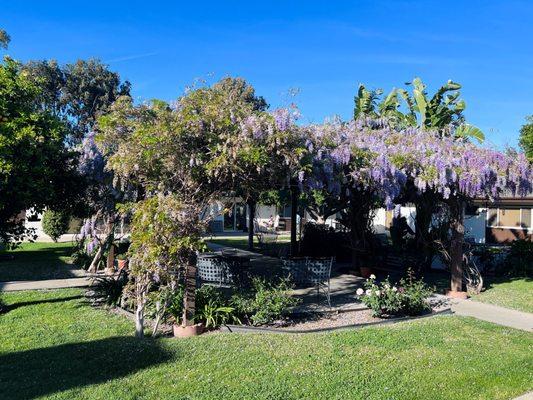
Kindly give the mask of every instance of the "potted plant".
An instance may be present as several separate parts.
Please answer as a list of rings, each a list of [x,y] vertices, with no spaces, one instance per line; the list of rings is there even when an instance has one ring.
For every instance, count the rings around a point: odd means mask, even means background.
[[[360,265],[359,270],[360,270],[360,274],[363,278],[368,279],[374,272],[372,265],[371,258],[367,251],[365,251],[359,250],[358,252],[357,250],[358,259]]]
[[[120,271],[124,269],[127,269],[128,265],[127,255],[124,252],[123,254],[119,254],[116,256],[118,268],[118,271]]]
[[[182,338],[200,335],[204,330],[205,327],[203,323],[198,323],[191,325],[185,325],[181,322],[183,313],[183,299],[184,293],[182,287],[176,294],[168,306],[167,310],[169,314],[173,317],[174,321],[173,328],[173,333],[174,337],[180,337]]]
[[[366,279],[370,278],[373,273],[373,269],[371,267],[367,266],[361,266],[360,269],[361,276]]]
[[[204,330],[204,324],[202,323],[199,323],[191,325],[174,324],[173,327],[173,331],[174,337],[179,337],[183,338],[187,337],[196,336],[202,334]]]

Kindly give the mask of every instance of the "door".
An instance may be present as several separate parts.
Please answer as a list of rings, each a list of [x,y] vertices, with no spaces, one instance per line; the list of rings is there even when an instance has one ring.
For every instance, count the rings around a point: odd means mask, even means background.
[[[230,232],[233,231],[246,231],[246,205],[242,203],[237,203],[230,208],[224,215],[224,231]]]

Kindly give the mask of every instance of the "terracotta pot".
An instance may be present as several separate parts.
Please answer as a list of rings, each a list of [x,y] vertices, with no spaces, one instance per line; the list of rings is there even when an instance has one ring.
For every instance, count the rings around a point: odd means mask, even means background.
[[[368,279],[373,272],[371,268],[369,267],[360,267],[360,272],[362,277],[366,279]]]
[[[457,291],[449,290],[446,292],[446,296],[451,298],[460,299],[467,299],[469,296],[467,292],[463,291]]]
[[[123,259],[119,259],[118,261],[117,259],[118,269],[120,271],[124,269],[127,269],[128,265],[128,260]]]
[[[197,336],[203,333],[204,329],[204,325],[200,323],[199,324],[183,326],[184,325],[173,325],[173,331],[174,337],[179,337],[184,338],[193,336]]]

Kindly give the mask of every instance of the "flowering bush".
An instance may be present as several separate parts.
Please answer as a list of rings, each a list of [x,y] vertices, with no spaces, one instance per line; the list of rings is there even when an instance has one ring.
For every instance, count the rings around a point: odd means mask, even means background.
[[[402,278],[396,285],[392,285],[387,277],[382,283],[377,283],[375,275],[371,275],[366,281],[364,285],[364,289],[359,288],[356,293],[362,300],[365,305],[372,309],[374,317],[375,316],[418,315],[430,309],[427,299],[432,293],[432,289],[427,286],[422,280],[416,280],[414,276],[410,270],[406,279]]]

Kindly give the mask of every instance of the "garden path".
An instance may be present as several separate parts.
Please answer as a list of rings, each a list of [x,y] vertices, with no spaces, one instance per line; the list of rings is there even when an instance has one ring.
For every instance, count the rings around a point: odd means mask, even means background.
[[[452,305],[452,311],[458,315],[469,316],[482,320],[505,326],[530,332],[533,332],[533,314],[514,310],[490,304],[483,303],[471,300],[455,300]]]
[[[78,278],[52,279],[50,280],[22,281],[0,282],[0,291],[11,291],[34,290],[57,289],[67,288],[84,287],[90,286],[92,278],[90,277],[82,277]]]

